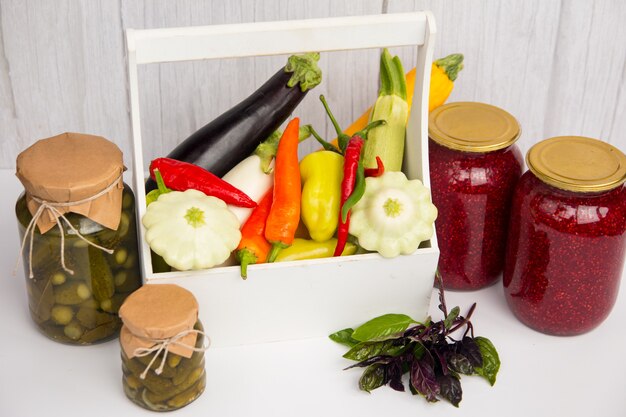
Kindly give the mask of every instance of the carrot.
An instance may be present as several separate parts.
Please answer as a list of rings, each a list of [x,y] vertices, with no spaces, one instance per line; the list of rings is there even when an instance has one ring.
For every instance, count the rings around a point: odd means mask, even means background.
[[[270,250],[270,245],[265,238],[266,221],[272,204],[273,196],[273,192],[271,188],[262,199],[243,226],[241,230],[242,238],[237,248],[236,257],[240,261],[241,269],[241,278],[247,279],[247,266],[251,264],[264,263]]]
[[[279,142],[274,168],[275,178],[272,204],[266,225],[265,237],[272,245],[268,258],[268,262],[273,262],[281,249],[290,246],[293,241],[295,233],[299,223],[300,215],[301,184],[298,154],[299,118],[294,118],[288,124]]]

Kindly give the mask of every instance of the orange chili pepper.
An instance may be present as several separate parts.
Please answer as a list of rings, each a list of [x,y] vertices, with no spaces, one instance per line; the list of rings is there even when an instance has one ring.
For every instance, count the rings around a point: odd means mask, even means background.
[[[247,266],[251,264],[262,263],[266,260],[271,246],[265,238],[266,221],[272,204],[273,196],[273,192],[271,188],[253,211],[241,229],[242,238],[237,248],[236,257],[240,261],[241,269],[241,278],[247,279]]]
[[[298,155],[299,131],[299,118],[294,118],[288,124],[280,140],[276,156],[274,171],[275,175],[272,206],[266,224],[265,237],[272,245],[268,258],[268,262],[273,262],[281,249],[291,245],[300,219],[301,183]]]

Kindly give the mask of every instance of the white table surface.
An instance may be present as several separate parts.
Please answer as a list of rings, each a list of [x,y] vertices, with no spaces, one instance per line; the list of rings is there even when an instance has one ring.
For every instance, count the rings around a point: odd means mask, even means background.
[[[480,377],[462,377],[463,399],[458,410],[445,401],[431,404],[420,398],[383,387],[370,394],[358,390],[359,370],[341,370],[353,362],[342,358],[345,348],[325,338],[227,348],[213,348],[206,352],[207,387],[203,395],[192,404],[175,412],[175,416],[377,416],[508,416],[581,416],[626,417],[626,338],[622,329],[626,318],[626,297],[622,289],[611,315],[599,328],[585,335],[567,338],[547,336],[529,329],[516,320],[509,310],[503,297],[501,284],[476,292],[446,294],[448,307],[459,305],[464,313],[474,300],[478,305],[473,318],[476,334],[490,338],[499,351],[502,365],[494,388]],[[12,272],[19,246],[14,208],[21,186],[10,170],[0,170],[0,187],[4,195],[0,209],[0,264],[2,273],[0,280],[0,417],[71,416],[122,416],[156,415],[131,403],[124,395],[121,382],[121,364],[117,341],[86,347],[73,347],[50,341],[37,331],[29,316],[23,269],[21,265],[15,277]],[[439,317],[435,293],[430,307],[433,317]]]

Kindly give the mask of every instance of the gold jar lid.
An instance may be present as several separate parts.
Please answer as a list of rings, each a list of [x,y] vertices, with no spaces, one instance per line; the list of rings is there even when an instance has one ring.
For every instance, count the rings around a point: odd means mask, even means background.
[[[521,133],[521,127],[517,120],[509,113],[498,107],[483,103],[473,102],[458,102],[446,104],[435,109],[429,114],[429,137],[436,142],[448,148],[468,152],[477,152],[481,153],[493,151],[505,148],[513,144],[519,137]]]
[[[534,145],[528,152],[526,158],[527,165],[532,173],[545,183],[564,190],[579,192],[596,192],[609,190],[618,187],[626,181],[626,156],[618,149],[605,142],[595,139],[577,136],[563,136],[547,139]]]

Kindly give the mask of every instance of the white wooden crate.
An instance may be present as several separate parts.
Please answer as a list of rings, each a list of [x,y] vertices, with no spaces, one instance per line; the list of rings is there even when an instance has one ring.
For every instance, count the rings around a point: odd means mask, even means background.
[[[200,318],[215,347],[323,336],[340,329],[356,325],[378,315],[395,312],[408,314],[417,319],[426,318],[439,253],[434,235],[426,246],[409,255],[386,259],[376,254],[271,264],[251,265],[248,269],[248,280],[241,280],[238,266],[216,268],[202,271],[153,273],[144,228],[140,226],[140,250],[144,283],[175,283],[192,291],[200,303]],[[419,178],[429,187],[427,132],[428,95],[435,29],[434,18],[430,12],[409,13],[194,27],[140,30],[126,29],[133,141],[133,180],[136,189],[138,225],[145,212],[144,177],[149,161],[144,161],[141,133],[137,67],[144,64],[226,58],[403,46],[417,46],[417,70],[413,105],[407,128],[404,169],[409,178]]]

